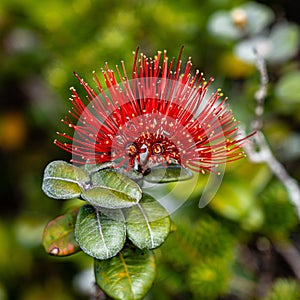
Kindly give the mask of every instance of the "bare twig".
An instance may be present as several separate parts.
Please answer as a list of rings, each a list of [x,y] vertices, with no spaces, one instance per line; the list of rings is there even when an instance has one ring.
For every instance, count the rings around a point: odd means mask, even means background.
[[[257,132],[250,141],[246,144],[244,148],[250,160],[255,163],[266,163],[269,167],[272,172],[285,187],[289,196],[290,201],[295,205],[299,219],[300,219],[300,189],[298,184],[296,180],[290,176],[283,165],[276,159],[271,150],[262,131],[262,121],[264,109],[264,101],[266,96],[268,83],[268,78],[267,74],[264,60],[256,53],[257,57],[257,67],[260,74],[261,80],[260,86],[258,90],[255,95],[256,103],[256,107],[255,111],[256,117],[252,125],[253,129],[257,130]],[[245,136],[244,132],[241,133]]]
[[[289,265],[294,273],[294,274],[299,282],[300,282],[300,255],[298,250],[293,244],[289,242],[284,242],[286,243],[279,243],[275,244],[275,248],[281,255],[286,261]]]
[[[279,179],[286,189],[289,196],[290,201],[295,205],[299,219],[300,217],[300,190],[297,181],[290,176],[283,165],[276,159],[266,141],[264,134],[260,131],[258,131],[251,141],[244,146],[245,152],[247,153],[248,157],[252,162],[257,163],[266,163],[275,176]]]
[[[260,76],[260,86],[258,90],[255,94],[256,104],[255,112],[256,118],[253,123],[252,126],[253,130],[256,131],[261,130],[263,125],[263,120],[264,106],[265,98],[267,94],[268,80],[268,76],[264,59],[259,55],[256,49],[254,49],[254,51],[256,55],[256,63]]]

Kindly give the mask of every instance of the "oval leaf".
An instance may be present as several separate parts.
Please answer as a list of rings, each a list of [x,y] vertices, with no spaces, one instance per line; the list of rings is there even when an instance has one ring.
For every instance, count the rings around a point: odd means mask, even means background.
[[[107,162],[95,164],[86,164],[81,167],[84,170],[88,173],[91,174],[95,173],[102,169],[109,168],[114,164],[110,161]]]
[[[300,100],[300,84],[299,86],[300,78],[300,71],[297,70],[283,75],[280,79],[275,89],[276,96],[286,105],[287,104],[298,104],[299,106]]]
[[[57,199],[71,199],[79,197],[81,193],[81,186],[83,186],[90,181],[88,174],[82,169],[64,161],[52,161],[46,168],[44,172],[43,182],[42,189],[46,195],[52,198]]]
[[[75,237],[82,250],[89,255],[99,259],[107,259],[114,256],[122,249],[125,242],[126,234],[125,224],[121,216],[112,219],[97,209],[90,205],[83,205],[79,211],[75,227]]]
[[[272,62],[283,62],[291,58],[296,55],[299,49],[299,43],[300,39],[299,28],[297,25],[289,23],[279,23],[272,28],[270,35],[270,39],[272,43],[272,47],[268,60]]]
[[[111,209],[118,209],[123,208],[130,207],[138,203],[138,200],[132,198],[124,193],[117,191],[116,190],[104,187],[95,187],[83,192],[82,191],[81,197],[95,206]]]
[[[140,187],[137,183],[132,180],[127,176],[112,169],[103,169],[105,170],[101,170],[97,173],[92,176],[92,182],[93,186],[106,187],[123,193],[128,195],[129,197],[133,199],[140,200],[142,196],[142,192]]]
[[[150,173],[144,176],[144,179],[149,182],[158,183],[165,183],[179,181],[187,180],[192,178],[193,176],[192,172],[188,169],[184,168],[177,164],[170,164],[170,165],[166,167],[161,165],[157,166],[154,167],[150,169]]]
[[[133,207],[125,210],[126,221],[127,235],[134,245],[141,249],[153,249],[159,247],[166,239],[170,231],[170,219],[168,213],[151,195],[143,194],[141,201]]]
[[[43,234],[42,243],[47,253],[58,256],[65,256],[73,254],[81,250],[75,238],[74,232],[76,219],[78,214],[79,208],[73,208],[68,210],[65,214],[57,217],[49,222],[46,226]]]
[[[141,189],[138,184],[133,181],[123,174],[119,173],[114,170],[110,169],[105,169],[96,173],[92,176],[92,180],[93,188],[82,192],[81,197],[95,206],[111,209],[118,209],[123,208],[130,207],[136,204],[141,199],[142,193]]]
[[[151,251],[147,250],[142,251],[131,246],[125,246],[121,252],[116,256],[110,259],[102,261],[98,260],[95,260],[94,267],[96,282],[105,293],[114,299],[119,300],[136,300],[143,299],[151,287],[155,277],[155,261],[154,256]]]

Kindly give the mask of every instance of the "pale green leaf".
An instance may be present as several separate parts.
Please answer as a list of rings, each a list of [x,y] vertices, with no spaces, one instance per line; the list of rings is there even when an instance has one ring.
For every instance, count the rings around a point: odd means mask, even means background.
[[[95,173],[92,177],[92,183],[93,187],[87,190],[82,192],[82,198],[87,201],[96,206],[111,209],[117,209],[121,208],[130,207],[136,204],[140,200],[142,196],[142,192],[140,186],[132,180],[123,174],[111,169],[105,169]]]
[[[126,234],[125,223],[122,219],[122,214],[114,218],[109,217],[91,205],[83,205],[79,211],[75,227],[75,237],[81,248],[84,252],[93,257],[100,259],[107,259],[114,256],[122,249],[125,242]]]
[[[128,238],[131,240],[134,245],[141,249],[153,249],[159,247],[166,239],[170,231],[170,219],[168,213],[151,195],[143,194],[141,201],[136,205],[128,209],[124,210],[126,218],[126,225]]]
[[[270,40],[272,44],[272,48],[270,53],[268,57],[268,61],[273,62],[283,62],[291,58],[296,55],[299,49],[300,31],[299,27],[295,24],[287,23],[280,23],[275,25],[270,34]]]
[[[286,74],[281,77],[275,89],[276,96],[282,101],[282,103],[286,105],[294,103],[295,104],[300,103],[300,71],[295,71]]]
[[[64,161],[54,161],[48,164],[44,172],[43,182],[42,189],[46,195],[52,198],[59,199],[70,199],[79,197],[81,193],[81,189],[88,183],[90,179],[87,173],[82,169]]]
[[[90,203],[95,206],[104,208],[113,209],[118,209],[123,208],[130,207],[138,203],[138,200],[133,198],[122,192],[106,187],[95,187],[85,191],[81,194],[82,198]]]
[[[124,174],[120,173],[113,169],[105,169],[95,173],[92,177],[92,182],[93,186],[106,187],[123,193],[134,199],[139,200],[141,199],[142,193],[140,186],[135,182],[129,178]]]

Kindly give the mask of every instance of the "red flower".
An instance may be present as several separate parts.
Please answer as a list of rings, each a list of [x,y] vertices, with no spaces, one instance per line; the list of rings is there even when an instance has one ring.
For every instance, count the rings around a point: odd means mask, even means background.
[[[182,48],[175,66],[174,58],[169,62],[165,51],[161,62],[161,51],[153,58],[148,58],[142,54],[135,53],[131,78],[128,77],[123,61],[122,64],[123,75],[117,65],[116,70],[119,78],[118,82],[113,71],[106,65],[102,72],[107,89],[103,88],[95,72],[94,79],[97,85],[98,94],[75,74],[87,93],[88,100],[87,105],[82,101],[74,88],[71,88],[72,94],[71,100],[73,107],[70,113],[76,120],[76,125],[67,117],[62,121],[74,130],[74,137],[61,133],[57,133],[67,139],[72,143],[65,143],[55,140],[56,145],[72,153],[74,162],[84,164],[88,163],[92,164],[110,161],[114,162],[116,166],[125,166],[129,169],[134,168],[142,172],[156,164],[175,162],[198,172],[210,171],[214,172],[214,166],[238,159],[245,156],[240,147],[245,143],[245,138],[239,139],[237,133],[238,129],[236,120],[218,90],[207,99],[206,95],[208,87],[213,79],[206,82],[202,74],[197,71],[193,77],[190,73],[192,65],[190,57],[183,72],[181,72],[182,61],[181,60]]]

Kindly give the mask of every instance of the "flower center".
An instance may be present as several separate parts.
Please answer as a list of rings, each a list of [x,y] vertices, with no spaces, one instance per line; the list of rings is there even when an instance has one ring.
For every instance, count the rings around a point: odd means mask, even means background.
[[[126,151],[127,149],[127,153],[129,157],[133,157],[137,155],[138,153],[138,149],[136,144],[134,143],[132,143],[128,145]]]
[[[125,147],[125,152],[129,159],[129,166],[132,167],[138,165],[140,169],[144,170],[156,164],[161,163],[165,163],[170,164],[172,161],[172,159],[180,163],[180,156],[178,148],[174,144],[170,139],[163,135],[146,132],[147,133],[143,132],[139,137]]]
[[[162,144],[158,143],[155,143],[152,147],[152,151],[153,155],[159,155],[163,153],[164,151],[164,146],[163,148]]]

